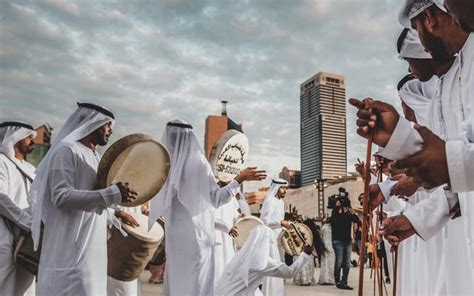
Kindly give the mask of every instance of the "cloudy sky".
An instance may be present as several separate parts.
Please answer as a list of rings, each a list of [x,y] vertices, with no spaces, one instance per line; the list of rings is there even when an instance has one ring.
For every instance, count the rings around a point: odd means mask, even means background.
[[[210,114],[220,114],[220,99],[229,100],[229,115],[236,121],[242,123],[251,143],[251,163],[268,170],[270,176],[276,176],[283,166],[299,169],[299,84],[317,72],[326,71],[346,75],[347,98],[372,96],[398,104],[395,85],[408,67],[397,58],[395,46],[400,29],[397,19],[400,0],[277,0],[247,1],[225,0],[211,1],[189,0],[133,1],[85,1],[55,0],[51,1],[0,1],[0,120],[21,119],[36,125],[47,122],[58,130],[78,101],[99,103],[112,109],[118,118],[115,137],[135,132],[143,132],[161,138],[165,123],[172,118],[182,118],[193,124],[198,138],[203,142],[205,117]],[[355,111],[348,104],[348,167],[351,171],[356,158],[364,156],[365,142],[355,134]]]

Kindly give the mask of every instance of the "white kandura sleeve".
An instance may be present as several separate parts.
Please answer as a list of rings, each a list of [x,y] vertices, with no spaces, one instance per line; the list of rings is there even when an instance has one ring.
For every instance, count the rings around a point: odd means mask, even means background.
[[[377,184],[379,187],[381,192],[384,197],[385,201],[384,203],[388,203],[390,200],[392,196],[390,195],[390,191],[391,189],[398,181],[388,179],[386,180],[381,182]]]
[[[13,199],[8,196],[9,181],[7,173],[7,168],[5,164],[0,161],[0,215],[5,217],[13,222],[17,225],[25,230],[30,230],[32,218],[27,211],[22,209],[16,205],[13,201]]]
[[[227,224],[224,220],[217,218],[215,218],[215,229],[222,232],[227,233],[229,233],[233,226],[228,223]]]
[[[214,179],[211,178],[209,179],[211,191],[210,192],[211,202],[214,208],[218,208],[224,204],[228,203],[237,193],[240,189],[240,184],[235,180],[234,180],[227,185],[221,188],[219,187]]]
[[[409,121],[402,117],[400,117],[395,129],[392,134],[386,146],[382,150],[379,154],[384,157],[391,160],[397,160],[404,159],[418,152],[422,149],[423,144],[423,140],[421,136],[412,125]]]
[[[455,206],[458,201],[458,196],[449,191],[439,189],[431,193],[430,197],[421,201],[406,209],[403,214],[406,216],[420,237],[424,240],[428,240],[441,230],[451,218],[450,210]]]
[[[311,256],[303,252],[302,252],[297,259],[291,266],[287,266],[285,263],[273,259],[269,259],[267,266],[263,272],[262,272],[264,276],[267,276],[281,278],[291,278],[295,276],[306,264],[312,264],[311,260]]]
[[[58,209],[63,209],[78,210],[101,213],[108,207],[121,202],[121,194],[119,189],[115,184],[107,188],[98,190],[81,190],[74,188],[74,180],[78,172],[74,164],[74,154],[70,147],[65,146],[60,148],[52,160],[50,175],[51,196],[52,202]]]
[[[451,190],[454,192],[465,192],[474,191],[474,143],[467,143],[464,141],[456,140],[450,141],[449,139],[446,143],[446,154]]]

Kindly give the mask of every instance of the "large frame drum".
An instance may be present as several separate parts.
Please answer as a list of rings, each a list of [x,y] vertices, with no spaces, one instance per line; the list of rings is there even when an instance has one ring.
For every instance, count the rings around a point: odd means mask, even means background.
[[[228,130],[222,135],[212,148],[209,161],[213,171],[218,180],[224,182],[229,182],[239,175],[248,159],[249,143],[248,139],[244,134],[234,130]]]
[[[246,216],[241,218],[236,221],[235,225],[239,234],[238,236],[234,238],[235,245],[237,249],[240,249],[244,244],[250,235],[251,231],[259,225],[264,225],[264,223],[259,218],[252,216]]]
[[[138,193],[137,199],[130,203],[122,203],[121,206],[128,207],[133,207],[138,206],[148,201],[156,195],[165,183],[170,169],[170,156],[165,146],[156,141],[150,136],[142,134],[131,134],[120,139],[110,146],[104,154],[99,164],[97,175],[97,182],[98,188],[105,188],[113,184],[120,182],[128,182],[131,189]]]
[[[128,213],[136,219],[140,226],[134,227],[122,223],[122,227],[128,235],[124,237],[117,228],[111,228],[111,235],[108,241],[108,275],[113,278],[122,281],[131,281],[137,279],[144,270],[149,261],[151,260],[158,247],[164,238],[164,229],[156,221],[150,231],[148,231],[148,217],[142,214],[134,213]]]
[[[297,256],[303,251],[304,244],[313,245],[313,235],[311,229],[307,225],[300,223],[292,223],[291,229],[289,230],[285,228],[281,232],[278,237],[278,241],[280,245],[288,255]],[[303,238],[305,243],[301,239],[299,235],[294,228],[295,226]]]

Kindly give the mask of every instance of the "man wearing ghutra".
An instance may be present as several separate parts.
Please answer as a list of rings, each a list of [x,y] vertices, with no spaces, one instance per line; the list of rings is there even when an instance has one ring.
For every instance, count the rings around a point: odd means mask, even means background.
[[[107,144],[114,124],[114,115],[103,107],[87,103],[78,103],[78,107],[67,120],[57,136],[45,157],[38,166],[35,179],[30,190],[31,197],[36,203],[33,216],[32,233],[36,248],[38,246],[41,222],[44,222],[44,229],[36,295],[107,295],[107,257],[106,234],[108,207],[133,200],[137,194],[130,190],[127,184],[118,183],[104,189],[96,190],[96,175],[100,157],[96,148]]]
[[[260,225],[252,230],[248,239],[226,267],[224,273],[217,283],[215,294],[217,296],[250,296],[259,295],[257,288],[263,281],[264,277],[292,278],[307,264],[313,264],[310,259],[310,255],[312,251],[312,247],[305,245],[304,250],[290,267],[281,261],[279,255],[272,251],[277,248],[277,241],[272,230],[268,227],[264,225]],[[283,294],[270,294],[274,296],[285,295]]]
[[[171,168],[166,184],[157,195],[151,201],[149,223],[153,224],[159,216],[164,216],[166,237],[165,244],[166,256],[165,295],[213,295],[214,285],[214,262],[215,224],[214,209],[230,201],[238,191],[242,182],[254,180],[261,180],[266,177],[265,172],[252,168],[245,169],[231,182],[222,188],[218,186],[212,170],[201,149],[191,125],[181,120],[174,120],[168,123],[162,141],[170,153],[171,159]]]
[[[35,168],[25,160],[26,156],[33,151],[36,133],[31,125],[20,122],[11,122],[0,123],[0,263],[0,290],[2,294],[7,295],[34,295],[34,276],[22,267],[14,262],[13,258],[14,238],[21,231],[29,231],[31,226],[31,215],[30,200],[28,197],[28,191],[35,176],[34,172]]]
[[[265,196],[262,207],[260,211],[260,217],[264,224],[271,228],[274,234],[275,240],[281,232],[283,227],[288,228],[290,224],[285,219],[284,198],[286,194],[286,189],[288,185],[287,181],[283,179],[274,179],[271,184]],[[264,295],[284,295],[284,280],[281,278],[266,277],[264,281],[263,288],[262,290]],[[282,250],[279,250],[277,246],[274,251],[280,254],[280,258],[283,257]],[[275,253],[275,258],[277,258]]]

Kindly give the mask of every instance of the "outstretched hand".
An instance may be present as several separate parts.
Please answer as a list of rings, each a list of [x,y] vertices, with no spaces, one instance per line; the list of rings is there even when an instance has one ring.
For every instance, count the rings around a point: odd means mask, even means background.
[[[136,219],[131,215],[123,211],[118,210],[115,212],[115,216],[120,219],[123,223],[133,227],[137,227],[140,226],[140,225]]]
[[[449,182],[449,174],[446,155],[445,142],[433,133],[426,127],[415,125],[415,128],[419,133],[423,139],[423,149],[417,153],[406,159],[397,161],[392,165],[396,168],[401,169],[405,169],[407,176],[412,176],[416,181],[420,182],[423,187],[427,189],[438,187]]]
[[[267,171],[261,170],[257,170],[257,167],[249,167],[243,170],[242,170],[240,174],[234,179],[240,184],[245,181],[259,181],[263,180],[267,177],[266,172]]]
[[[358,127],[357,132],[361,137],[368,138],[370,130],[373,134],[373,142],[381,147],[385,147],[394,131],[399,119],[399,115],[395,108],[391,105],[380,101],[375,101],[371,98],[367,98],[362,101],[353,98],[349,99],[349,103],[358,109],[356,123]]]

